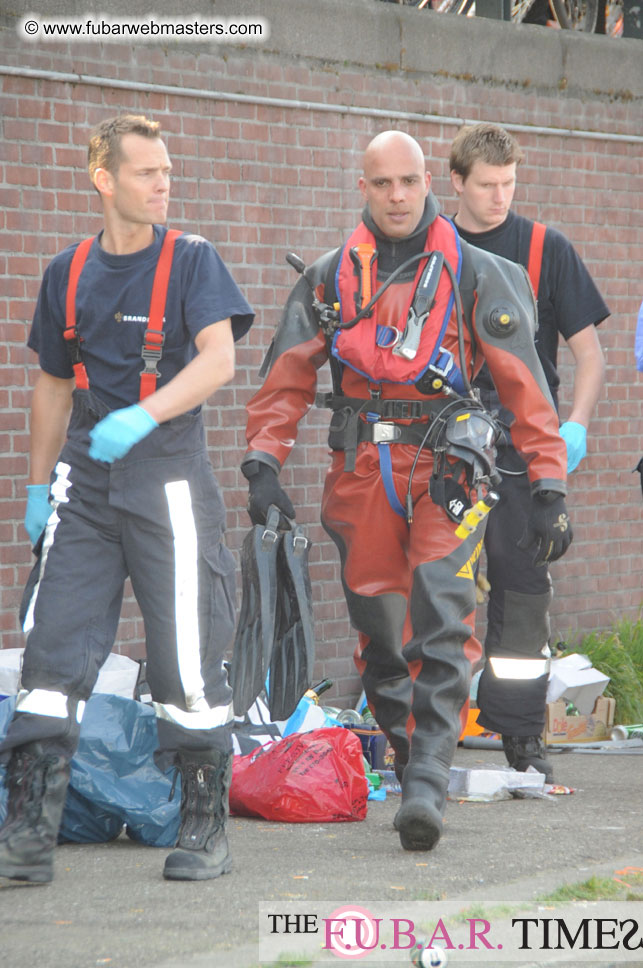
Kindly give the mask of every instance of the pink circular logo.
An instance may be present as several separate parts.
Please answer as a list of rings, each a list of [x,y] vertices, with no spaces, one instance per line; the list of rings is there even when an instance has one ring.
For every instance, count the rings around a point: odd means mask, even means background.
[[[375,919],[368,910],[356,906],[348,905],[335,910],[329,917],[324,919],[326,923],[326,948],[331,950],[336,957],[356,960],[366,956],[378,946],[379,936],[379,919]]]

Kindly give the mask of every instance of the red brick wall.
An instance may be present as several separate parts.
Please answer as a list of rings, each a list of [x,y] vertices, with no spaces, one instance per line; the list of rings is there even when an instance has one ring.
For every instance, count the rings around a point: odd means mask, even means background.
[[[425,146],[437,193],[448,213],[454,209],[447,168],[448,147],[457,127],[450,123],[407,121],[135,90],[139,82],[334,104],[350,103],[393,112],[427,112],[505,122],[640,135],[640,115],[628,101],[557,96],[515,86],[416,76],[374,68],[336,67],[249,50],[214,53],[91,45],[15,49],[8,36],[0,37],[3,62],[21,68],[117,77],[133,89],[9,75],[2,78],[2,136],[0,140],[0,557],[0,625],[3,648],[22,645],[16,614],[31,555],[22,523],[28,460],[28,399],[36,367],[25,344],[41,274],[50,258],[68,243],[100,228],[99,207],[84,170],[88,127],[122,110],[144,111],[162,122],[175,168],[171,223],[199,232],[214,242],[258,314],[255,328],[239,346],[237,379],[218,394],[206,413],[211,456],[228,508],[229,546],[237,551],[249,523],[245,510],[246,487],[237,469],[244,450],[244,406],[257,384],[257,372],[295,273],[284,262],[285,252],[296,251],[308,262],[338,243],[355,222],[361,207],[356,185],[362,149],[375,132],[394,125],[408,131]],[[611,308],[613,316],[600,328],[607,359],[607,385],[591,430],[588,457],[573,477],[570,504],[577,538],[565,561],[553,566],[556,594],[553,611],[555,635],[567,638],[637,614],[641,603],[641,493],[633,469],[641,453],[641,394],[632,351],[635,316],[641,297],[643,236],[641,144],[534,133],[518,135],[527,154],[514,204],[517,211],[561,227],[581,252]],[[326,458],[325,441],[326,412],[310,411],[282,480],[315,542],[311,567],[316,610],[318,672],[337,681],[330,702],[354,699],[359,691],[350,656],[355,645],[339,584],[336,552],[317,524]],[[117,648],[140,655],[143,629],[135,602],[125,604]],[[569,406],[568,356],[563,350],[563,417]]]

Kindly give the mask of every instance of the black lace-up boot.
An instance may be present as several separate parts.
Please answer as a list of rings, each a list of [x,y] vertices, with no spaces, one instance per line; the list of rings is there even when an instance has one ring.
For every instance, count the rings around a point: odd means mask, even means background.
[[[232,770],[232,755],[216,750],[205,752],[184,751],[177,754],[177,769],[181,776],[181,823],[176,846],[166,859],[163,875],[166,879],[199,880],[215,878],[230,871],[232,864],[225,832],[225,825],[228,813],[228,795]]]
[[[509,765],[519,772],[525,772],[529,766],[533,766],[537,771],[544,774],[547,783],[553,783],[553,766],[546,756],[546,749],[542,736],[510,736],[502,735],[503,748]]]
[[[40,743],[34,742],[17,748],[12,753],[7,769],[5,781],[9,794],[7,816],[0,830],[0,876],[35,883],[47,883],[53,879],[53,854],[61,821],[70,774],[69,760],[47,751]]]

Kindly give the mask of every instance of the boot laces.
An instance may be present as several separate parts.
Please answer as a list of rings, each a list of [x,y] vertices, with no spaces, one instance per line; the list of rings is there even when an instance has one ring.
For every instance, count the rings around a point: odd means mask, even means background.
[[[7,783],[9,794],[7,817],[6,824],[25,819],[31,824],[37,823],[41,815],[47,784],[47,775],[57,758],[51,754],[35,754],[29,751],[19,750],[14,753],[7,771]]]
[[[179,845],[197,850],[205,849],[210,838],[219,830],[224,828],[225,820],[225,811],[223,787],[226,768],[225,762],[220,765],[185,763],[178,767],[174,778],[173,789],[176,783],[177,773],[181,773],[181,828],[179,834]]]
[[[523,737],[510,737],[508,745],[512,752],[520,756],[544,756],[546,751],[541,736],[525,736]]]

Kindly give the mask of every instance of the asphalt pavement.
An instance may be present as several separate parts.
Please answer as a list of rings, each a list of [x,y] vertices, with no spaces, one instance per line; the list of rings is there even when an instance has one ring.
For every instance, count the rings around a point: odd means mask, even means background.
[[[402,949],[422,916],[424,933],[443,911],[469,911],[490,922],[511,903],[516,911],[564,884],[584,882],[594,875],[626,880],[629,873],[643,870],[643,754],[553,753],[556,779],[576,792],[547,799],[514,799],[482,803],[448,802],[445,833],[438,847],[430,853],[403,852],[392,822],[400,797],[389,794],[384,802],[371,801],[365,821],[333,824],[285,824],[232,817],[228,832],[235,866],[231,873],[216,880],[196,883],[164,881],[160,873],[167,850],[140,846],[123,835],[107,845],[65,845],[57,848],[55,881],[47,886],[27,886],[0,879],[0,965],[4,968],[95,968],[250,968],[338,963],[338,958],[363,964],[411,965],[410,952],[379,945],[370,952],[335,948],[322,950],[329,915],[352,906],[400,926],[406,918]],[[637,956],[618,950],[540,951],[541,935],[534,935],[534,943],[517,957],[516,965],[643,965],[643,941]],[[455,764],[471,768],[503,763],[501,752],[458,749]],[[448,964],[506,963],[507,954],[454,950]],[[556,903],[545,907],[549,918],[557,917]],[[643,935],[643,904],[637,926]]]

